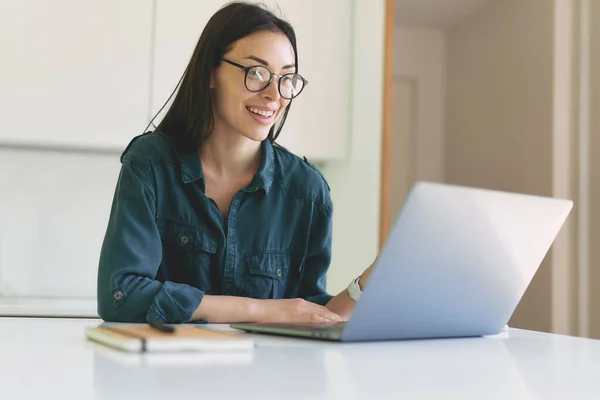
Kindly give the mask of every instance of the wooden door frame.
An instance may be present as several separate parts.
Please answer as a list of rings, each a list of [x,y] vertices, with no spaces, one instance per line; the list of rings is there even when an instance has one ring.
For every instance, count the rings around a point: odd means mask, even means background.
[[[392,121],[393,105],[393,100],[392,96],[393,90],[394,64],[394,52],[395,0],[386,0],[386,10],[384,56],[383,103],[383,116],[381,158],[381,189],[379,250],[383,247],[391,228],[390,217],[390,193],[391,187],[390,183],[391,167]]]

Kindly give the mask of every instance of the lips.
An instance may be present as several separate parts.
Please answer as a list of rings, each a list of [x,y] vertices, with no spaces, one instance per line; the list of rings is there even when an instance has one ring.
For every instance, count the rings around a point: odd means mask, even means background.
[[[254,114],[263,118],[271,118],[274,114],[275,116],[276,111],[274,110],[259,108],[250,106],[245,108],[249,111]]]

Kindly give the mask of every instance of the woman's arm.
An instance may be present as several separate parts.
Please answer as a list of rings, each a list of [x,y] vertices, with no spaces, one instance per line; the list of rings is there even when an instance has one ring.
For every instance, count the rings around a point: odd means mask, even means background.
[[[132,322],[143,322],[156,321],[166,323],[179,323],[187,321],[202,300],[204,293],[199,289],[183,284],[157,281],[156,276],[162,257],[161,239],[155,219],[156,196],[149,168],[125,155],[122,159],[122,166],[116,188],[107,229],[102,246],[99,263],[97,286],[98,312],[101,318],[107,321]]]
[[[333,298],[326,304],[326,308],[335,313],[339,315],[343,318],[348,319],[354,308],[356,301],[350,297],[347,289],[345,289]],[[367,282],[369,277],[372,270],[373,264],[372,264],[362,273],[359,282],[359,287],[363,290]]]

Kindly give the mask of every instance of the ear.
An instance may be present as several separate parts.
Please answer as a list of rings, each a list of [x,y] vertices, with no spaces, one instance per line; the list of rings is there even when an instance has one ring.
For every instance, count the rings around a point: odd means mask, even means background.
[[[214,80],[215,82],[214,74],[214,70],[211,74],[209,85],[209,88],[212,89],[214,88]]]

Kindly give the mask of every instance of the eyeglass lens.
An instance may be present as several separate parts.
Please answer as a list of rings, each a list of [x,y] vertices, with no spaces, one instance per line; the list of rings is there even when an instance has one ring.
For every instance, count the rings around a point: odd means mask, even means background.
[[[269,69],[261,66],[254,66],[247,71],[245,84],[248,90],[255,92],[261,91],[268,86],[271,80],[271,73]],[[279,83],[278,85],[280,94],[283,98],[290,99],[298,95],[301,91],[304,85],[304,82],[300,75],[293,73],[285,74],[279,78]]]

